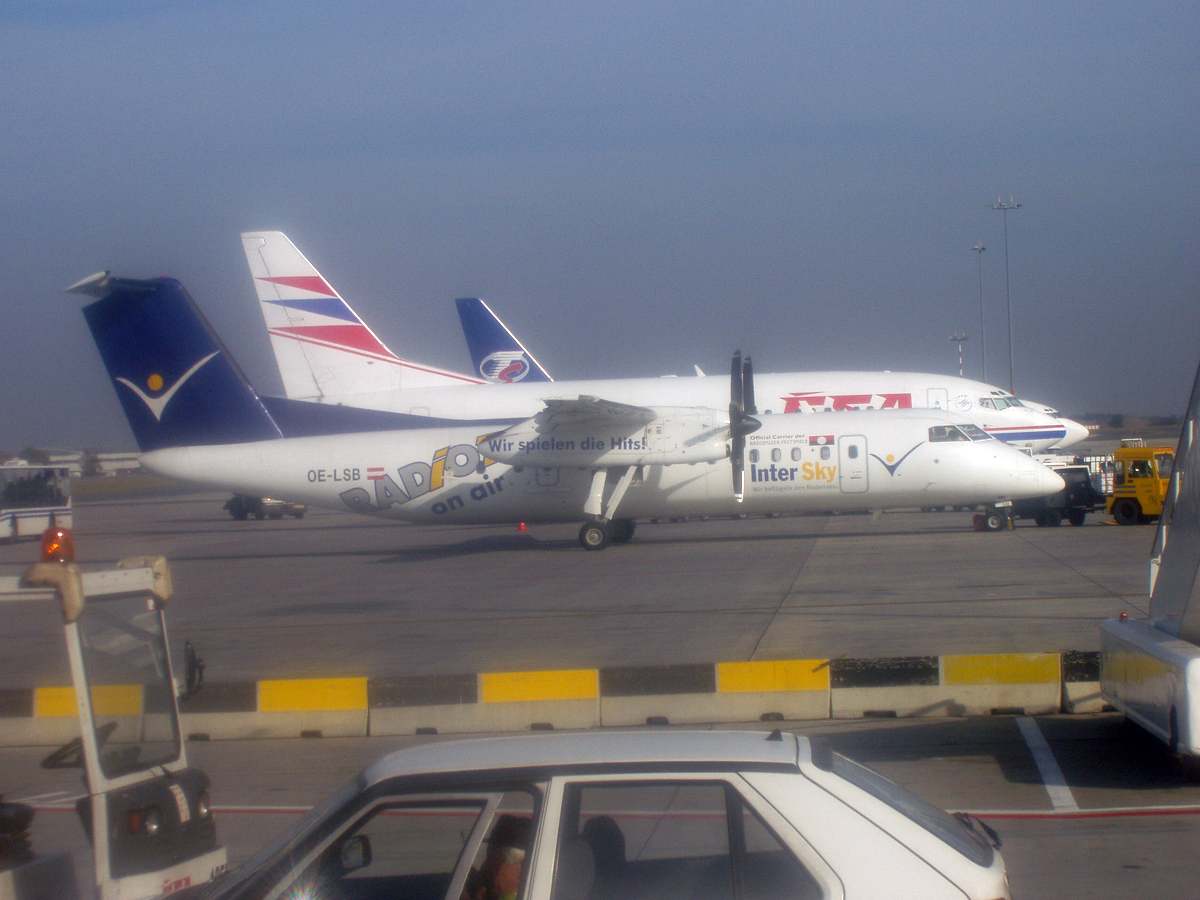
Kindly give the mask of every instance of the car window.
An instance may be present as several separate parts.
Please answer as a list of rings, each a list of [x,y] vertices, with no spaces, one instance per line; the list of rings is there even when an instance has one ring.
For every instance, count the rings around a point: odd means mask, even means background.
[[[504,792],[404,795],[382,797],[358,812],[300,859],[289,853],[290,866],[277,868],[277,883],[249,896],[294,900],[373,900],[377,898],[405,898],[409,900],[508,900],[518,900],[523,886],[523,855],[529,847],[537,795],[531,788]],[[496,889],[499,875],[512,881],[512,889],[502,893]],[[501,874],[492,858],[502,856],[512,864]]]
[[[819,885],[799,861],[742,800],[732,786],[725,782],[656,781],[637,783],[612,782],[568,785],[565,791],[552,900],[612,900],[637,897],[658,900],[765,900],[769,898],[814,898],[822,895]]]
[[[281,897],[329,900],[355,900],[378,897],[409,897],[422,900],[445,900],[457,866],[470,837],[488,805],[484,799],[439,802],[435,800],[383,803],[375,806],[327,846],[292,881]]]

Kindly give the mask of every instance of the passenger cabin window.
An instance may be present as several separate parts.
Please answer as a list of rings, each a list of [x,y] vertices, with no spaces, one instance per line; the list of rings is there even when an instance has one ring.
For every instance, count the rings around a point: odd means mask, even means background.
[[[774,448],[771,452],[771,459],[773,462],[777,462],[781,461],[782,457],[782,451],[778,448]]]
[[[820,448],[820,458],[823,460],[827,460],[831,458],[831,451],[830,447],[826,445]]]
[[[752,463],[758,463],[760,459],[760,454],[758,450],[749,450],[749,461]]]
[[[802,458],[802,450],[798,447],[794,447],[791,451],[791,457],[792,461],[800,461]]]
[[[556,872],[551,900],[616,900],[629,897],[660,898],[688,897],[715,900],[821,897],[821,887],[803,865],[744,803],[733,787],[723,782],[663,781],[569,785],[565,793]]]
[[[850,444],[847,449],[847,455],[849,459],[857,459],[859,454],[859,447],[855,444]]]
[[[929,443],[942,442],[963,442],[971,440],[967,435],[955,425],[941,425],[929,427]]]

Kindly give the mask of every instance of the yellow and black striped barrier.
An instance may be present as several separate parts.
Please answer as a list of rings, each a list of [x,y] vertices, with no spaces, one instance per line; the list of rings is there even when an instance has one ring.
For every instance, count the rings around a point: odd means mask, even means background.
[[[194,739],[447,733],[863,717],[954,716],[1094,711],[1100,709],[1097,653],[1058,653],[953,655],[868,659],[804,659],[469,674],[315,678],[210,683],[181,703],[184,733]],[[71,687],[50,686],[0,691],[0,746],[59,743],[78,732],[76,697]],[[99,717],[133,720],[147,712],[146,699],[141,685],[94,686],[92,703]]]

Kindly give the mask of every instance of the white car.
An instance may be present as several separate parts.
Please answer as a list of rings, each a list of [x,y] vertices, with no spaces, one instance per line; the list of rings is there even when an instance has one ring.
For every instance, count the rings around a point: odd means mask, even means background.
[[[931,806],[816,740],[777,732],[601,731],[431,743],[394,752],[376,762],[255,857],[205,890],[204,897],[296,900],[390,898],[413,900],[686,900],[784,898],[944,898],[992,900],[1011,897],[994,834]]]

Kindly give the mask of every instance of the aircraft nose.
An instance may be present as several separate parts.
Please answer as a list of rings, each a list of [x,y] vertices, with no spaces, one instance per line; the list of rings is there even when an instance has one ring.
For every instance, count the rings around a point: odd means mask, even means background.
[[[1044,495],[1048,495],[1056,493],[1065,489],[1066,485],[1065,481],[1060,475],[1044,465],[1038,464],[1040,471],[1038,474],[1039,480],[1039,485]]]
[[[1017,478],[1014,499],[1047,496],[1065,489],[1065,481],[1059,474],[1025,454],[1019,453],[1016,462]]]
[[[1060,448],[1066,448],[1076,444],[1088,437],[1090,433],[1087,427],[1075,421],[1061,417],[1059,420],[1066,430],[1066,436],[1053,446]]]

